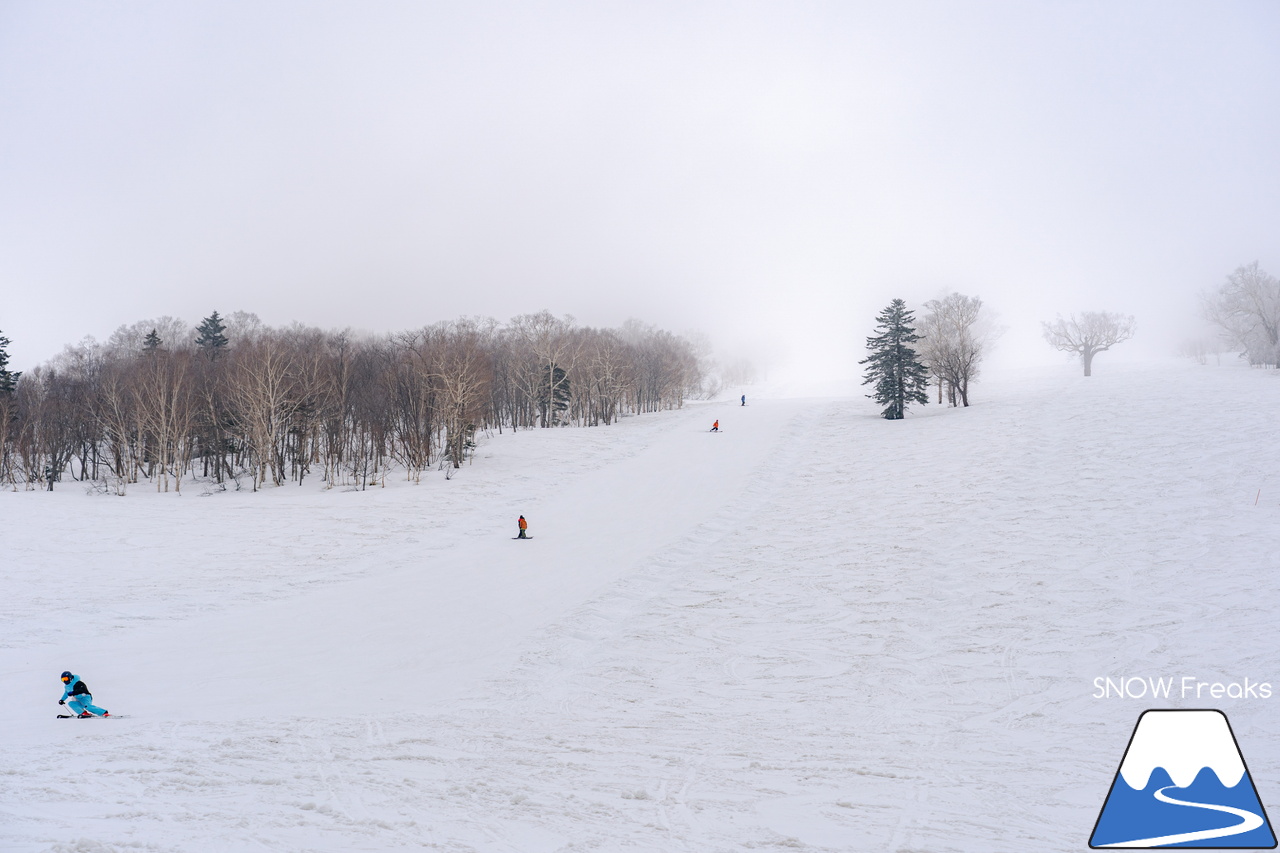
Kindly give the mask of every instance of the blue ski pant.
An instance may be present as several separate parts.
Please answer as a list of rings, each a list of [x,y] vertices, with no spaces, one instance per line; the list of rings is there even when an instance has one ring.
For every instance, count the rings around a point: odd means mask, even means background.
[[[88,712],[97,716],[101,716],[107,713],[105,710],[92,704],[92,694],[81,694],[68,698],[66,705],[77,715],[87,710]]]

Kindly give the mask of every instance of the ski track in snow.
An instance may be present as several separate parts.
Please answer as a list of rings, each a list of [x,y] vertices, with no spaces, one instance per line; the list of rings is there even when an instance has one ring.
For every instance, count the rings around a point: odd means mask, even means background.
[[[549,431],[494,438],[458,479],[356,495],[281,489],[257,495],[111,497],[0,494],[0,513],[19,522],[4,533],[6,597],[0,608],[0,706],[15,724],[0,740],[0,848],[13,851],[380,850],[520,851],[659,850],[1075,851],[1084,847],[1143,701],[1092,700],[1094,676],[1123,674],[1269,680],[1278,685],[1273,613],[1280,581],[1280,450],[1275,443],[1280,378],[1273,372],[1179,366],[1120,369],[1085,380],[1060,370],[1015,374],[983,383],[970,410],[926,409],[902,423],[883,422],[866,400],[759,401],[728,419],[717,404],[629,420],[611,429]],[[556,608],[448,694],[401,704],[396,683],[363,701],[363,712],[325,715],[324,696],[293,695],[300,712],[244,716],[156,715],[134,706],[120,723],[53,721],[58,652],[64,658],[99,638],[181,628],[207,612],[229,619],[264,602],[308,601],[316,585],[361,596],[393,562],[430,552],[463,555],[506,536],[523,510],[540,547],[586,531],[523,509],[560,500],[567,512],[575,486],[652,496],[680,478],[660,465],[629,466],[719,415],[729,440],[754,441],[754,460],[736,481],[694,483],[707,511],[645,532],[649,552],[616,547],[617,571],[596,588],[567,578]],[[1217,702],[1231,717],[1264,803],[1275,800],[1280,734],[1270,702]],[[111,709],[109,685],[127,662],[91,657],[76,667]],[[284,659],[262,648],[268,672],[306,665],[283,636]]]

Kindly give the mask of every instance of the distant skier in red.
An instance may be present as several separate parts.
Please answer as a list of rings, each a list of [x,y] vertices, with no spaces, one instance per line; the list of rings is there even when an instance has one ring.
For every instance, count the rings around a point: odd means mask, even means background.
[[[714,432],[719,431],[719,423],[718,419],[714,422],[710,431]]]
[[[518,521],[519,535],[515,538],[524,539],[531,538],[526,535],[527,527],[528,527],[527,522],[523,515],[520,515]]]

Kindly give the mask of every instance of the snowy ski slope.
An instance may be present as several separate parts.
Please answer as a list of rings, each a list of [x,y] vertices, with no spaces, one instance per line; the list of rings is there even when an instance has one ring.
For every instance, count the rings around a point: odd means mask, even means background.
[[[992,373],[965,411],[928,406],[902,423],[885,422],[862,396],[700,404],[603,428],[493,435],[459,476],[360,491],[322,490],[317,483],[250,493],[157,495],[140,486],[122,500],[66,484],[54,493],[0,493],[0,846],[4,851],[618,851],[1069,851],[1083,850],[1139,712],[1148,707],[1220,707],[1229,715],[1264,805],[1280,807],[1280,698],[1160,701],[1092,698],[1096,676],[1194,676],[1207,681],[1269,680],[1280,691],[1274,614],[1280,576],[1280,373],[1225,366],[1113,364],[1086,380],[1072,367]],[[60,671],[81,673],[101,705],[129,720],[56,720]],[[523,512],[535,541],[511,541]]]

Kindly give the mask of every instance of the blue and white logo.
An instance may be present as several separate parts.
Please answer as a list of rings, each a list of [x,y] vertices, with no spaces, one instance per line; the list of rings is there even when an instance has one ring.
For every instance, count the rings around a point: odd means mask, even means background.
[[[1139,718],[1090,840],[1090,848],[1195,848],[1272,849],[1278,844],[1225,714],[1216,710],[1147,710]]]

